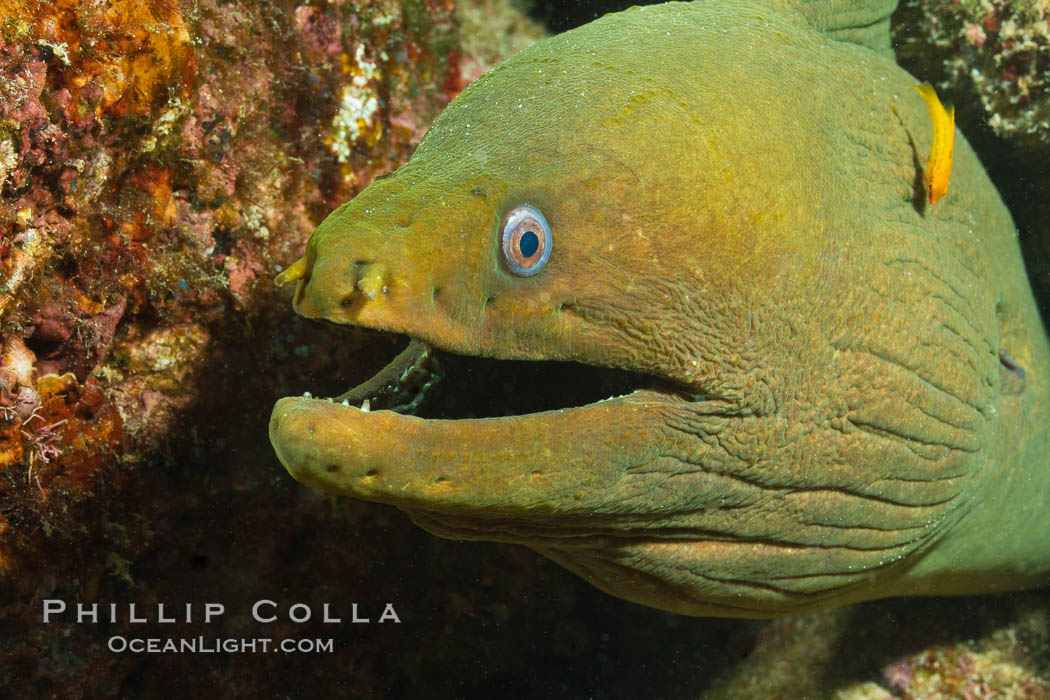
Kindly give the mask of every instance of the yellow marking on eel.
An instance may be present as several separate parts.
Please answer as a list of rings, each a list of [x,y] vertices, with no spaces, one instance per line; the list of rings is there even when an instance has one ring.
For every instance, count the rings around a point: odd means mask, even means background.
[[[920,85],[912,86],[924,100],[929,110],[933,128],[933,135],[930,154],[925,167],[925,182],[930,204],[934,204],[947,193],[952,164],[954,137],[954,106],[950,103],[942,104],[930,82],[925,82]]]

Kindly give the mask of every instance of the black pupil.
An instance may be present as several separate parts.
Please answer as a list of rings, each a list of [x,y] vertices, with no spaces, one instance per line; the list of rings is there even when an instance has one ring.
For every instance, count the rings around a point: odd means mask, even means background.
[[[528,258],[533,256],[539,248],[539,239],[536,233],[530,230],[526,230],[521,236],[519,240],[519,250],[523,257]]]

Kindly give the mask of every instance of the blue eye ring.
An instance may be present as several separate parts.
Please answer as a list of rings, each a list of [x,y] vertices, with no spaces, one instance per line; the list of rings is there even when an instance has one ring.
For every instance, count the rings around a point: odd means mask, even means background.
[[[544,216],[535,208],[529,205],[520,205],[511,209],[504,218],[501,234],[501,249],[503,263],[510,272],[517,276],[526,277],[534,275],[541,271],[549,259],[552,247],[551,230]]]

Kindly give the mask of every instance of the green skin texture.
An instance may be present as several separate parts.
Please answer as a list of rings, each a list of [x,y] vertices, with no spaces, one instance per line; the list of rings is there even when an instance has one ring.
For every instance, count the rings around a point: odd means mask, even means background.
[[[1010,216],[971,149],[957,133],[950,193],[933,208],[925,204],[921,170],[931,143],[931,121],[912,77],[878,52],[822,34],[791,6],[731,1],[636,7],[534,45],[475,82],[440,115],[409,163],[330,215],[310,239],[294,305],[304,316],[407,334],[450,352],[509,359],[555,359],[636,370],[671,379],[698,395],[650,390],[577,408],[505,418],[430,420],[305,398],[283,398],[274,409],[269,433],[277,455],[295,478],[319,489],[398,506],[429,531],[445,537],[513,542],[532,547],[613,595],[688,615],[767,617],[894,595],[979,593],[1038,585],[1050,581],[1049,347],[1026,277]],[[506,210],[527,202],[544,213],[554,234],[550,263],[533,278],[514,277],[500,262],[499,229]],[[1002,350],[1027,373],[1023,379],[999,359]]]

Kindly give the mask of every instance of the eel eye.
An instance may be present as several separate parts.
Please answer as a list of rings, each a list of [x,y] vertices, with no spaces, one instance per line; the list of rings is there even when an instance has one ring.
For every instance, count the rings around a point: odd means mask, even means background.
[[[545,266],[551,253],[552,241],[550,228],[542,214],[532,206],[520,205],[510,210],[506,216],[502,228],[501,247],[504,264],[512,274],[524,277],[535,275]]]

